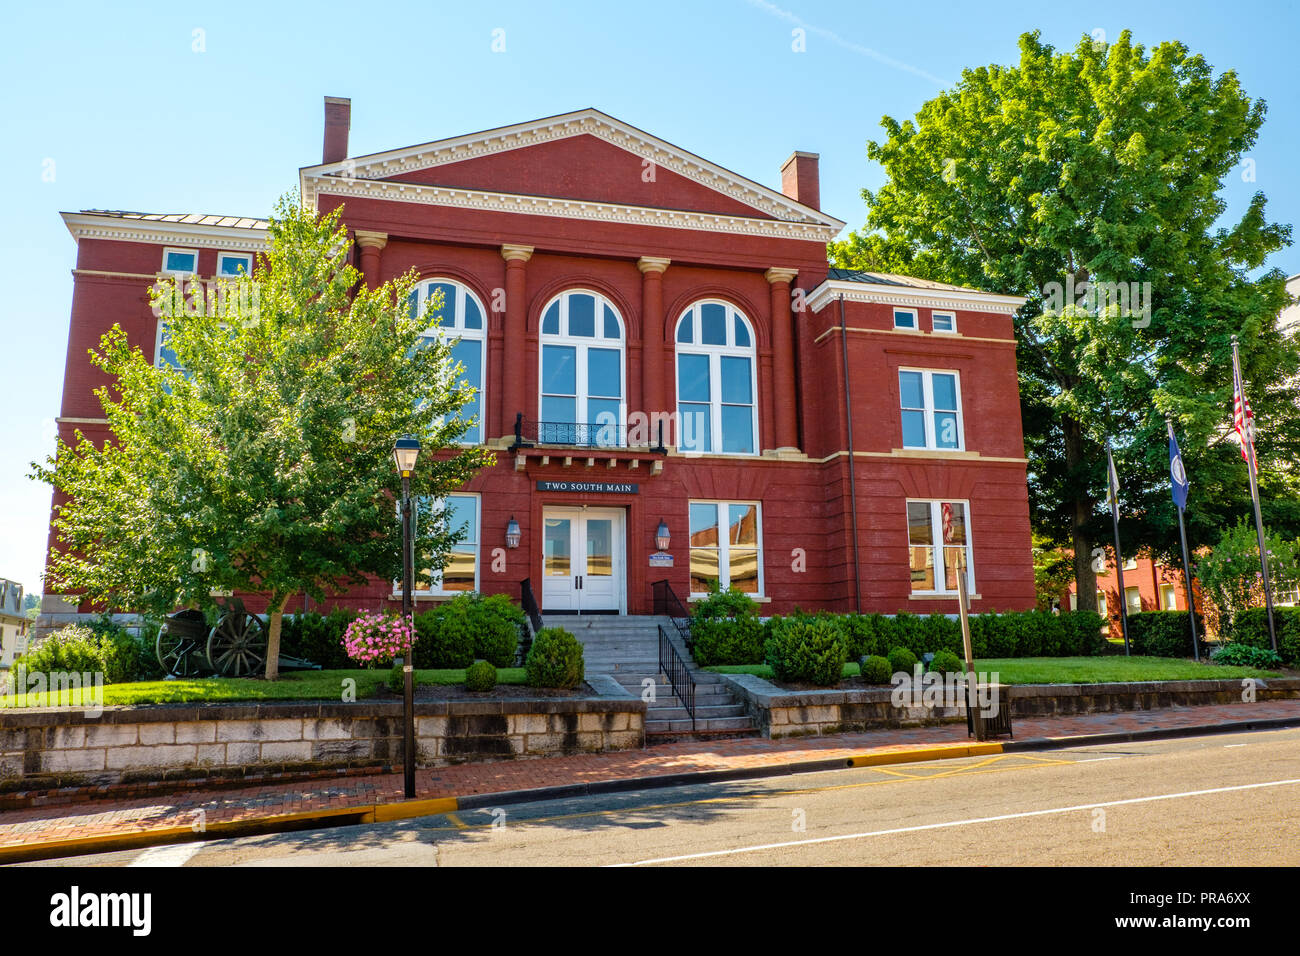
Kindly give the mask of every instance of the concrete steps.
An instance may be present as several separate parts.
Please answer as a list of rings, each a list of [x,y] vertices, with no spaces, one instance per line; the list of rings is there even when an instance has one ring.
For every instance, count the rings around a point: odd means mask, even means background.
[[[758,732],[742,704],[735,700],[717,675],[699,671],[681,644],[674,629],[669,633],[695,681],[695,718],[693,728],[690,714],[658,668],[659,624],[672,626],[670,618],[653,616],[561,615],[544,615],[544,627],[562,627],[574,634],[583,645],[586,673],[611,675],[631,694],[641,697],[646,689],[646,679],[653,681],[654,699],[647,704],[646,735],[648,744],[681,740],[756,736]]]

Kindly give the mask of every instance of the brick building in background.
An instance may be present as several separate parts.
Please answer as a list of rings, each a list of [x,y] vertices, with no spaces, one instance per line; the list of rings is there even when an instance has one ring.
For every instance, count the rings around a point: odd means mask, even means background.
[[[844,224],[820,210],[818,155],[796,151],[783,166],[779,193],[592,109],[402,149],[349,158],[350,101],[327,97],[323,162],[300,170],[302,198],[323,213],[343,206],[355,264],[372,286],[415,269],[420,276],[419,304],[440,287],[446,302],[431,333],[459,336],[456,352],[477,392],[468,440],[495,449],[497,461],[447,502],[469,535],[425,602],[471,589],[517,595],[528,578],[545,611],[648,613],[655,580],[666,579],[683,601],[706,590],[709,579],[750,592],[773,614],[800,607],[952,613],[957,609],[955,562],[964,547],[975,610],[1025,609],[1035,602],[1012,315],[1024,300],[908,278],[829,269],[825,247]],[[147,353],[169,362],[162,325],[150,310],[146,289],[161,275],[220,276],[250,265],[265,241],[266,223],[239,217],[141,214],[93,210],[63,215],[78,250],[60,433],[107,437],[93,389],[104,380],[85,355],[115,321]],[[391,582],[341,594],[339,603],[372,608],[394,598]],[[89,609],[74,599],[45,598],[46,626]],[[943,544],[942,504],[951,503],[956,544]]]

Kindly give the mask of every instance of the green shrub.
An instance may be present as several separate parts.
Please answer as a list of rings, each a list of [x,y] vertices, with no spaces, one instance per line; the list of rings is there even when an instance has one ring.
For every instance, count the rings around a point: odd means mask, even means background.
[[[415,616],[417,638],[414,650],[414,665],[421,669],[467,668],[475,660],[475,622],[472,618],[468,602],[453,600]]]
[[[1274,622],[1278,645],[1278,652],[1284,664],[1293,668],[1300,668],[1300,607],[1274,607]],[[1272,650],[1268,630],[1266,607],[1246,609],[1239,613],[1229,636],[1232,642]]]
[[[485,660],[497,667],[509,667],[513,665],[526,619],[524,613],[504,593],[490,596],[466,595],[457,597],[454,601],[465,601],[468,605],[468,612],[474,633],[474,654],[476,658]]]
[[[304,659],[320,665],[323,669],[351,669],[364,666],[349,658],[341,642],[348,625],[358,616],[355,610],[336,607],[324,615],[315,611],[283,617],[281,628],[281,650],[285,655]]]
[[[747,616],[757,616],[759,606],[748,594],[734,589],[720,590],[715,586],[708,596],[695,603],[692,609],[692,620],[708,619],[733,618]]]
[[[869,615],[853,613],[841,616],[841,624],[842,634],[850,659],[856,659],[866,656],[882,656],[887,649],[884,640],[885,623],[888,619],[878,613]]]
[[[73,624],[56,631],[31,648],[13,663],[15,667],[22,666],[29,673],[76,672],[102,675],[105,685],[132,682],[147,668],[144,660],[146,651],[142,643],[119,625],[104,618],[92,624]]]
[[[387,683],[388,688],[393,692],[399,694],[404,694],[405,688],[405,678],[404,665],[400,664],[395,661],[392,665],[388,678]]]
[[[934,613],[922,619],[920,630],[922,642],[922,653],[935,653],[946,650],[956,654],[963,649],[960,622],[940,613]]]
[[[692,612],[691,627],[692,653],[699,666],[763,663],[764,658],[764,627],[757,615],[758,606],[748,595],[733,590],[715,591],[695,605]]]
[[[1250,667],[1265,669],[1271,669],[1280,666],[1282,662],[1280,655],[1267,648],[1261,648],[1239,643],[1229,643],[1214,651],[1211,657],[1211,662],[1218,665]]]
[[[921,617],[910,612],[900,612],[887,622],[883,635],[886,648],[905,648],[918,657],[925,652],[925,626]]]
[[[861,663],[861,676],[867,683],[878,684],[884,684],[889,683],[893,672],[889,660],[885,657],[877,655],[870,655]]]
[[[953,652],[945,649],[937,652],[930,663],[928,671],[941,674],[963,673],[965,669],[964,662]]]
[[[814,616],[801,616],[782,619],[772,627],[765,643],[765,657],[778,681],[791,682],[804,682],[825,686],[837,684],[841,679],[847,653],[838,628],[830,621]]]
[[[887,653],[887,661],[890,668],[891,675],[902,671],[912,675],[919,658],[909,649],[904,647],[894,647]]]
[[[1094,656],[1103,653],[1107,643],[1106,637],[1101,633],[1107,619],[1098,612],[1083,610],[1063,611],[1059,616],[1062,626],[1062,642],[1060,652],[1062,656]]]
[[[1131,652],[1138,655],[1183,658],[1193,657],[1190,619],[1186,611],[1150,611],[1128,615],[1128,628]]]
[[[477,660],[466,671],[465,687],[470,691],[479,692],[491,691],[497,685],[497,668],[489,660]]]
[[[536,635],[525,663],[526,678],[528,685],[536,687],[575,688],[584,678],[585,671],[582,645],[574,635],[561,628],[544,628]]]

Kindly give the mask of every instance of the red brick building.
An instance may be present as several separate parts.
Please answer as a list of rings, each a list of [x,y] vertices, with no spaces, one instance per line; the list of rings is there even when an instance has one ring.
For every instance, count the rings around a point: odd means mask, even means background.
[[[1145,556],[1126,558],[1123,568],[1125,600],[1129,614],[1160,610],[1187,610],[1187,599],[1184,577],[1180,568],[1169,567]],[[1097,575],[1097,609],[1112,623],[1114,636],[1121,633],[1120,589],[1113,559],[1108,555],[1105,571]],[[1077,607],[1077,585],[1071,582],[1064,599],[1068,608],[1072,610]],[[1200,609],[1200,596],[1198,592],[1197,603]]]
[[[818,156],[797,151],[785,162],[780,193],[592,109],[387,152],[348,157],[349,101],[328,98],[322,163],[300,170],[302,197],[322,213],[343,205],[357,266],[372,285],[416,269],[424,297],[439,285],[446,293],[440,331],[460,337],[457,353],[478,393],[468,440],[494,448],[498,460],[448,503],[469,527],[467,540],[426,601],[467,589],[514,594],[530,579],[544,609],[644,613],[651,609],[652,582],[665,578],[685,601],[715,579],[755,594],[769,614],[804,608],[956,612],[956,561],[963,550],[976,610],[1024,609],[1035,603],[1012,316],[1023,300],[896,276],[830,270],[825,248],[844,223],[819,209]],[[104,424],[93,390],[103,379],[85,355],[114,321],[159,362],[170,358],[146,290],[162,274],[237,272],[264,245],[265,223],[243,218],[87,211],[63,216],[79,246],[60,429],[66,441],[77,427],[94,437]],[[373,607],[393,597],[391,583],[344,595],[348,604]],[[74,602],[47,598],[46,612],[74,612]],[[945,514],[951,518],[955,543],[942,540]],[[507,542],[515,521],[519,546]]]

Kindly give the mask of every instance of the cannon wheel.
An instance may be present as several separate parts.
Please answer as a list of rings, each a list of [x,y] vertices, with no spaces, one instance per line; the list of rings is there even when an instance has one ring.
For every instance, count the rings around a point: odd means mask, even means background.
[[[193,640],[166,624],[160,628],[155,647],[157,658],[166,673],[181,678],[196,677],[200,670],[194,654],[199,649]]]
[[[209,666],[221,677],[246,677],[259,673],[264,667],[267,653],[268,635],[264,625],[259,618],[240,609],[223,614],[209,636],[206,649]]]

